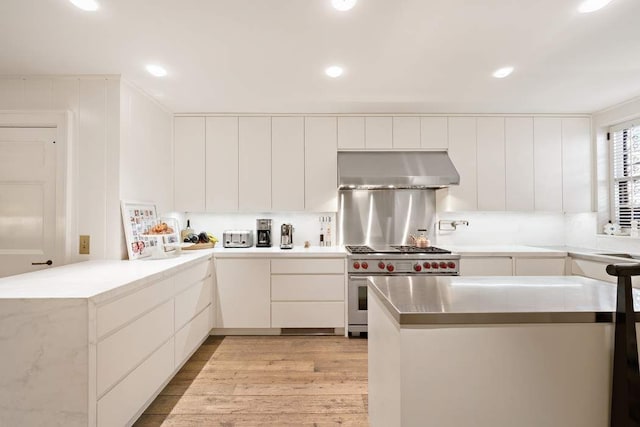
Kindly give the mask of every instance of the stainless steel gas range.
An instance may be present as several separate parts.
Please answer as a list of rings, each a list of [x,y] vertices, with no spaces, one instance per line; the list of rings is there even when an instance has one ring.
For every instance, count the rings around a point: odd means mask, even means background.
[[[348,330],[350,335],[357,335],[367,331],[367,276],[392,275],[458,275],[460,256],[444,249],[433,247],[420,248],[415,246],[395,245],[375,247],[361,245],[353,246],[347,245],[348,254],[348,317],[349,321]]]

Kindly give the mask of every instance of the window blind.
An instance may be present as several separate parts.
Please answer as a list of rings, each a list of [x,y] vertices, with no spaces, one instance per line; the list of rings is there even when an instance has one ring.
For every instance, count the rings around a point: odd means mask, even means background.
[[[613,205],[616,222],[623,228],[629,228],[632,220],[640,221],[640,122],[636,123],[626,123],[610,129],[609,137],[612,142],[612,165]]]

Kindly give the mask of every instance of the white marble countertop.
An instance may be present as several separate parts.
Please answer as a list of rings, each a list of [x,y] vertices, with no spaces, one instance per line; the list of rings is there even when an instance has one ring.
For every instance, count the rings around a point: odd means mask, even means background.
[[[514,323],[580,323],[611,322],[616,308],[616,285],[579,276],[507,276],[485,277],[419,276],[370,276],[369,289],[378,295],[393,317],[402,325],[441,324],[491,324]],[[640,290],[634,290],[634,303],[636,311],[640,310]]]
[[[328,247],[312,246],[304,249],[303,245],[296,245],[291,249],[282,249],[277,245],[267,248],[258,247],[242,248],[231,248],[217,247],[212,250],[215,258],[235,258],[239,257],[244,258],[250,258],[267,257],[271,258],[278,257],[312,257],[316,258],[331,257],[345,257],[347,253],[343,246],[332,246]]]
[[[97,303],[113,297],[123,292],[128,292],[133,287],[159,279],[212,256],[212,249],[193,251],[185,251],[179,256],[160,260],[144,259],[134,261],[118,260],[86,261],[0,279],[0,299],[70,298],[91,299]]]

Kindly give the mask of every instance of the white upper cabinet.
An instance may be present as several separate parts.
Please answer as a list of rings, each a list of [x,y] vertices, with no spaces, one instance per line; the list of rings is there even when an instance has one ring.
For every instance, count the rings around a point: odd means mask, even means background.
[[[529,117],[506,117],[505,122],[505,152],[506,174],[506,211],[534,211],[534,162],[533,119]]]
[[[239,211],[267,211],[271,209],[271,117],[239,117]]]
[[[337,117],[305,117],[305,210],[315,212],[337,212]]]
[[[221,212],[236,211],[238,207],[238,158],[239,154],[238,135],[238,117],[207,117],[206,123],[206,211],[211,212]]]
[[[304,132],[304,117],[272,117],[272,211],[304,211],[305,193],[304,185],[305,177]]]
[[[549,118],[535,117],[534,122],[534,186],[535,194],[534,198],[536,211],[546,211],[561,212],[563,203],[562,183],[563,179],[562,164],[562,118]]]
[[[563,118],[562,123],[562,139],[563,211],[568,212],[588,212],[592,210],[591,196],[592,164],[590,130],[590,118]]]
[[[206,168],[205,161],[205,117],[176,117],[174,123],[174,207],[177,211],[194,212],[205,212],[205,172]]]
[[[338,149],[365,149],[365,117],[339,117],[337,122],[338,126]]]
[[[421,148],[426,149],[434,149],[445,150],[449,148],[448,137],[448,117],[423,117],[420,119],[421,125]]]
[[[505,122],[503,117],[479,117],[477,121],[477,186],[478,210],[485,211],[504,211],[506,206],[505,199]]]
[[[365,117],[365,145],[367,149],[391,149],[393,146],[393,125],[391,117]]]
[[[393,117],[393,149],[418,149],[421,147],[420,132],[420,117]]]
[[[477,185],[477,157],[476,134],[476,118],[472,117],[451,117],[448,121],[449,147],[449,153],[452,161],[460,175],[460,186],[453,185],[448,188],[448,193],[444,200],[443,210],[448,211],[462,211],[477,210],[478,206]]]

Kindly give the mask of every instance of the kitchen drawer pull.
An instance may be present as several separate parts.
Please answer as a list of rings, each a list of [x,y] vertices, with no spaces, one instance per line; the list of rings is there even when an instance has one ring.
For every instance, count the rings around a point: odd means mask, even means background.
[[[45,262],[32,262],[32,265],[52,265],[53,263],[53,261],[52,260],[48,260]]]

